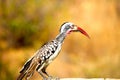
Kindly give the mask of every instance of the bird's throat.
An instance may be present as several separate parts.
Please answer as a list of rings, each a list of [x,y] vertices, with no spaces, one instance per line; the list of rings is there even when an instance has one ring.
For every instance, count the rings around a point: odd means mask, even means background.
[[[56,38],[56,40],[60,42],[61,44],[63,42],[67,34],[65,33],[60,33]]]

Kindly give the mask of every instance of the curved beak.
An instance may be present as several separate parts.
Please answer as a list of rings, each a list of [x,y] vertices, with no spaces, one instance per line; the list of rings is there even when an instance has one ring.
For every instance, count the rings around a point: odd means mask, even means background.
[[[85,31],[81,28],[75,25],[74,24],[74,29],[71,31],[75,32],[79,32],[78,31],[82,33],[84,35],[90,39],[90,37],[86,31]]]

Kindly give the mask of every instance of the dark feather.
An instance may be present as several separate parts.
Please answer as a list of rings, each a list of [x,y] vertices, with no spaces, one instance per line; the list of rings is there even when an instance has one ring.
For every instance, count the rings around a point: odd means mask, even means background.
[[[16,80],[22,80],[23,78],[26,74],[27,73],[21,73],[17,78]]]
[[[17,79],[18,80],[22,80],[26,74],[27,69],[29,68],[33,58],[30,59],[26,62],[24,66],[20,72],[20,74]]]
[[[31,59],[29,59],[25,64],[23,68],[20,72],[21,73],[25,72],[29,67],[31,63],[33,58]]]

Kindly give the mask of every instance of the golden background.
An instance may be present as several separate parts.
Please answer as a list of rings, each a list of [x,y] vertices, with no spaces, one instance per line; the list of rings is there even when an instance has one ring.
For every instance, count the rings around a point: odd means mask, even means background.
[[[91,39],[89,39],[79,33],[72,33],[68,35],[63,44],[62,49],[58,57],[51,63],[47,69],[47,71],[50,75],[54,76],[63,77],[79,77],[84,78],[82,77],[89,78],[108,78],[106,77],[113,78],[120,78],[120,0],[0,0],[0,80],[15,80],[18,75],[20,70],[25,62],[39,49],[41,45],[48,41],[54,39],[59,32],[59,29],[62,23],[67,21],[68,22],[72,22],[82,28],[90,35]],[[36,71],[31,80],[37,80],[41,79],[41,77]]]

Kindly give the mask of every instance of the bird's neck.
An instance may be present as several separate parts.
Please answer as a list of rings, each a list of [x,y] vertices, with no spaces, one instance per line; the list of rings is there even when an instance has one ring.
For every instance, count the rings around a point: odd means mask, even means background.
[[[67,34],[65,33],[59,33],[61,34],[57,35],[56,40],[61,43],[63,42]]]

